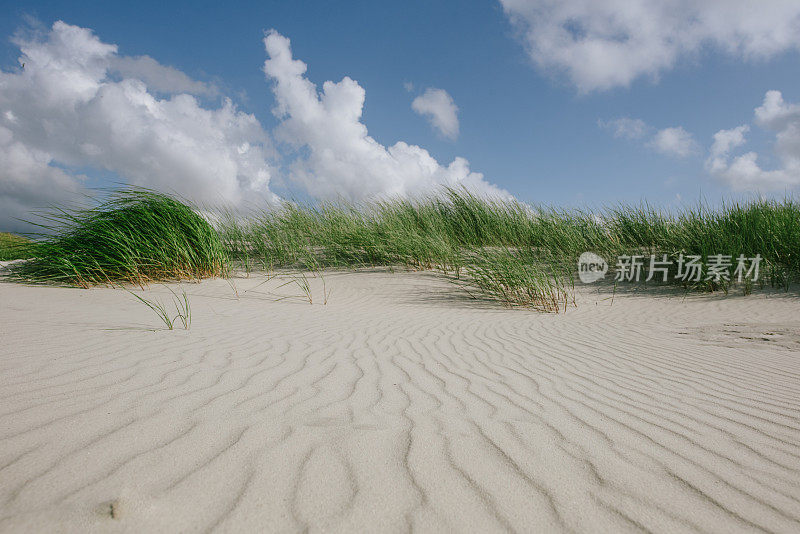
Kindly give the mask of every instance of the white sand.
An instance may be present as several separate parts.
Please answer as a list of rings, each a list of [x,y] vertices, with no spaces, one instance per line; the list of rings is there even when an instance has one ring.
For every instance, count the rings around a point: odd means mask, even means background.
[[[748,297],[616,295],[612,306],[607,294],[583,290],[579,307],[561,315],[546,315],[470,300],[432,273],[334,273],[325,277],[331,300],[323,306],[320,280],[311,281],[314,304],[269,296],[281,282],[257,276],[236,281],[240,299],[223,279],[181,285],[189,294],[194,319],[190,330],[164,331],[153,313],[123,290],[28,287],[0,282],[0,532],[76,532],[311,531],[610,532],[710,532],[800,532],[800,299],[790,294],[761,294]],[[166,288],[155,286],[141,295],[168,297]],[[288,285],[278,293],[299,293]]]

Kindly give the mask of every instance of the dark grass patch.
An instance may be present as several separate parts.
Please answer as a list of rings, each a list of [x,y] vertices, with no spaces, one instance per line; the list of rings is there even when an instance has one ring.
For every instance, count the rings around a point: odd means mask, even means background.
[[[33,244],[30,239],[11,233],[0,232],[0,261],[5,261],[30,258],[33,254],[32,250]]]

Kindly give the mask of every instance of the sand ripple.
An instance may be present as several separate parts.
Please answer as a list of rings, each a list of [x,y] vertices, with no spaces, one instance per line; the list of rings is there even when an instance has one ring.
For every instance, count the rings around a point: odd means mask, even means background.
[[[191,331],[159,331],[156,317],[125,292],[110,289],[78,290],[0,285],[0,531],[217,531],[628,532],[799,532],[800,521],[800,300],[788,295],[721,299],[616,295],[612,307],[606,295],[583,292],[580,306],[564,315],[542,315],[470,300],[430,273],[375,273],[328,274],[329,303],[323,306],[321,281],[312,280],[313,306],[263,278],[237,279],[238,297],[224,280],[185,285],[195,315]],[[165,288],[154,287],[148,295],[167,295]]]

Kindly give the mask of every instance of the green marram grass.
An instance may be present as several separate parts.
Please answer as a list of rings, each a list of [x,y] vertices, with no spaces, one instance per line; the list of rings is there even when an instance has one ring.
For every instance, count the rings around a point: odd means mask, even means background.
[[[508,307],[523,306],[546,312],[559,312],[574,304],[574,281],[571,267],[551,258],[543,258],[541,254],[530,249],[484,248],[475,254],[467,269],[467,292],[469,285],[477,288],[485,295],[492,296]]]
[[[36,257],[13,268],[12,275],[19,280],[87,285],[122,282],[141,284],[159,280],[225,275],[232,267],[248,270],[350,268],[385,266],[439,270],[470,291],[478,291],[510,306],[525,306],[555,312],[572,303],[578,255],[593,250],[612,262],[618,255],[667,255],[674,260],[680,255],[699,255],[706,266],[712,254],[762,256],[763,281],[784,286],[800,277],[800,205],[792,198],[724,204],[715,210],[702,205],[678,212],[665,212],[648,205],[636,206],[620,205],[597,211],[555,209],[511,200],[486,199],[463,190],[447,189],[427,197],[359,203],[335,202],[306,205],[286,202],[279,207],[242,216],[217,210],[213,227],[192,206],[157,192],[132,189],[120,192],[93,210],[58,213],[45,228],[51,235],[36,243]],[[730,282],[701,281],[683,284],[689,289],[728,291]]]
[[[32,254],[31,248],[32,244],[31,240],[15,234],[0,232],[0,261],[5,261],[30,258]]]
[[[762,256],[762,280],[784,286],[800,275],[800,207],[792,198],[725,204],[715,210],[702,206],[670,214],[647,205],[633,207],[622,205],[595,212],[530,206],[516,201],[484,199],[462,190],[446,189],[441,195],[413,200],[396,200],[362,205],[339,202],[310,206],[290,204],[242,221],[227,217],[219,228],[231,257],[248,268],[301,267],[330,267],[341,268],[399,265],[421,269],[436,269],[458,277],[464,277],[507,303],[515,299],[525,302],[525,291],[508,293],[509,281],[525,286],[524,280],[538,280],[538,288],[551,288],[553,298],[572,287],[578,255],[586,251],[594,251],[611,261],[619,255],[667,256],[674,261],[681,255],[699,255],[705,270],[712,254]],[[729,282],[700,281],[682,283],[688,289],[729,290]]]
[[[70,211],[57,210],[46,216],[40,225],[44,231],[36,243],[33,259],[12,266],[10,276],[20,281],[63,284],[86,287],[97,284],[127,283],[141,285],[160,280],[196,279],[224,274],[227,258],[217,231],[190,206],[166,195],[145,189],[127,189],[115,193],[94,208]]]

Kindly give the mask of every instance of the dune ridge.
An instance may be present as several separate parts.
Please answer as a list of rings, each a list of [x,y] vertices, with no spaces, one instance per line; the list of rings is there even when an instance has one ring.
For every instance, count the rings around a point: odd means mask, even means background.
[[[800,299],[790,294],[763,293],[744,297],[619,293],[580,289],[577,306],[560,315],[503,309],[493,302],[473,300],[433,273],[349,272],[325,274],[330,300],[322,305],[322,280],[311,278],[312,306],[278,278],[265,282],[264,275],[180,285],[190,296],[193,318],[191,330],[166,331],[150,311],[118,288],[83,290],[0,283],[0,531],[261,531],[656,532],[798,532],[800,519]],[[168,297],[168,289],[155,285],[142,295]]]

